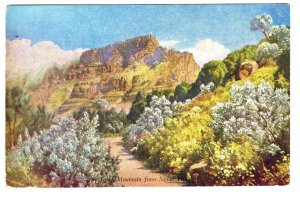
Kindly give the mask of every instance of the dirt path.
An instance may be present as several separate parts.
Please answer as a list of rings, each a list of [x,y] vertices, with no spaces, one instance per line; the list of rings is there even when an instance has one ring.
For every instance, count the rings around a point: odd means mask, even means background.
[[[120,169],[118,177],[118,185],[123,186],[179,186],[183,186],[184,184],[173,177],[151,171],[150,169],[146,169],[143,165],[143,162],[138,160],[135,156],[129,153],[129,151],[124,148],[123,143],[121,137],[116,137],[112,138],[106,138],[107,142],[111,148],[111,154],[114,156],[119,156],[120,161]]]

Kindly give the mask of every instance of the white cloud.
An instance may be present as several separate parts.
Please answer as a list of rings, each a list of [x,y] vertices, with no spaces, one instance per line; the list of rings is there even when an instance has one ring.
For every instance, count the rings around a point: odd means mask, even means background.
[[[230,52],[230,50],[226,48],[221,44],[210,39],[205,39],[197,42],[194,48],[190,48],[181,50],[182,51],[187,51],[193,53],[195,60],[199,66],[203,66],[206,63],[212,60],[221,60],[225,58]]]
[[[83,51],[88,50],[86,49],[64,50],[52,42],[50,41],[42,41],[31,46],[31,40],[25,39],[16,39],[14,40],[6,40],[6,68],[7,74],[11,75],[15,73],[19,70],[23,72],[29,72],[33,76],[43,69],[53,66],[53,64],[57,64],[59,67],[66,63],[70,62],[70,61],[80,57]]]
[[[174,46],[181,41],[176,40],[165,40],[163,41],[159,41],[159,42],[162,47],[169,48]]]

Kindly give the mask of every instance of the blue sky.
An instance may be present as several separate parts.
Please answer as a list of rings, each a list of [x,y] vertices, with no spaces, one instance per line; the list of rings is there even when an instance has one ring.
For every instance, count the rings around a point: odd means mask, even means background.
[[[33,44],[43,41],[52,41],[64,50],[70,50],[78,48],[95,48],[103,46],[107,44],[141,35],[149,34],[151,31],[160,41],[173,40],[179,41],[174,47],[178,49],[184,49],[194,47],[199,40],[210,39],[223,45],[231,51],[242,47],[247,44],[255,44],[264,36],[260,33],[249,30],[249,22],[252,17],[256,15],[266,13],[271,15],[273,19],[273,23],[279,25],[283,24],[288,25],[290,24],[289,4],[249,4],[239,5],[235,5],[132,5],[128,6],[122,5],[72,6],[8,6],[7,13],[6,35],[7,39],[15,39],[16,34],[21,38],[26,38],[31,40]]]

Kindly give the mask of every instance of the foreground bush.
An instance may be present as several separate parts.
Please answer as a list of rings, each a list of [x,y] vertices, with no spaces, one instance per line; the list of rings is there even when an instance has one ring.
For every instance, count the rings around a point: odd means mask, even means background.
[[[211,125],[215,132],[220,138],[223,141],[234,140],[239,137],[243,136],[250,140],[256,149],[263,154],[268,153],[275,155],[277,151],[281,150],[287,152],[289,151],[289,122],[290,118],[289,113],[289,97],[285,91],[281,89],[274,90],[267,82],[263,81],[256,87],[251,82],[247,81],[244,85],[240,86],[236,85],[232,86],[231,91],[231,98],[230,102],[217,104],[213,109],[212,113],[213,121]]]
[[[61,187],[92,187],[109,186],[113,185],[116,180],[118,167],[118,160],[109,155],[109,149],[103,138],[99,138],[96,133],[96,129],[98,124],[98,118],[97,116],[90,120],[88,113],[84,113],[84,116],[78,121],[72,118],[64,118],[56,125],[52,125],[50,129],[45,131],[38,135],[29,136],[28,131],[25,132],[25,141],[23,141],[21,135],[18,141],[18,147],[9,153],[7,157],[8,179],[15,179],[16,182],[23,177],[14,177],[20,168],[26,168],[29,172],[38,174],[45,177],[48,183],[51,183]]]
[[[248,141],[238,143],[234,142],[228,143],[228,145],[224,147],[220,144],[216,142],[212,142],[208,145],[210,148],[212,154],[207,159],[207,166],[203,168],[197,169],[190,173],[193,178],[193,182],[197,185],[205,186],[210,185],[252,185],[255,181],[255,174],[258,169],[259,157],[256,152],[252,148],[252,144]]]
[[[212,111],[212,116],[213,120],[211,126],[215,133],[216,137],[216,141],[210,145],[212,152],[211,156],[207,160],[208,166],[198,172],[201,174],[201,180],[195,181],[200,185],[283,185],[289,183],[289,122],[290,118],[289,113],[289,97],[285,91],[281,89],[274,90],[267,82],[263,81],[256,87],[250,82],[248,81],[241,86],[235,85],[231,87],[231,97],[229,102],[217,104]]]

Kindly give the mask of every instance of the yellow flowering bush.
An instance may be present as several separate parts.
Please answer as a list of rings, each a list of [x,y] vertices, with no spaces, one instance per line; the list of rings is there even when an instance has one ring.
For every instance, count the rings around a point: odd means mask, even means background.
[[[211,148],[213,152],[212,156],[208,159],[209,163],[203,170],[201,174],[201,180],[192,180],[200,185],[252,185],[255,181],[255,177],[256,167],[259,162],[259,158],[255,151],[253,151],[252,144],[248,141],[245,140],[239,143],[235,142],[230,143],[225,147],[221,146],[220,144],[215,142],[211,143]]]
[[[190,165],[205,157],[206,152],[203,148],[205,143],[213,139],[213,132],[207,125],[211,120],[210,115],[206,113],[198,107],[194,107],[189,111],[184,112],[177,117],[166,120],[165,127],[160,130],[160,133],[150,138],[144,138],[140,143],[138,147],[138,155],[147,159],[149,166],[154,168],[158,168],[162,171],[167,171],[179,174],[186,173]]]

